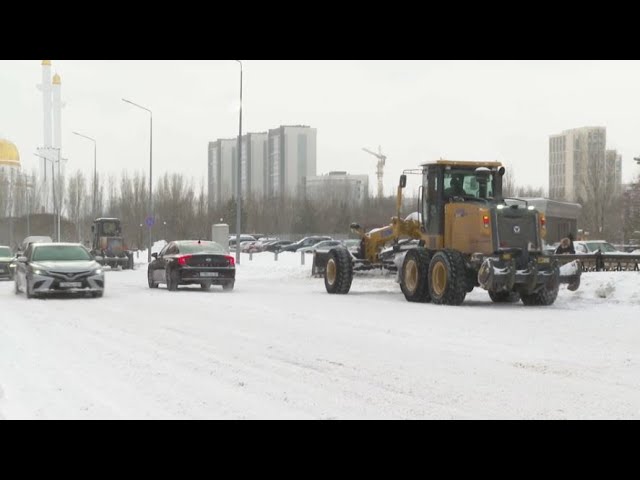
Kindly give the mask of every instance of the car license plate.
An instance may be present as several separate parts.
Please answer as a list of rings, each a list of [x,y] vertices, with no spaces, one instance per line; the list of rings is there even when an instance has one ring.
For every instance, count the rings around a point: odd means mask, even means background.
[[[218,277],[219,275],[219,273],[217,272],[200,272],[200,276],[203,277]]]
[[[60,282],[59,285],[63,288],[80,288],[82,285],[82,283],[80,282]]]

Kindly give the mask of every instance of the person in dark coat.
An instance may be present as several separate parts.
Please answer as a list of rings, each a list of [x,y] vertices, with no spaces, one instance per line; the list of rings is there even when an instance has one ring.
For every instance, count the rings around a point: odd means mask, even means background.
[[[572,239],[572,235],[569,233],[569,237],[563,238],[560,243],[560,244],[555,251],[555,254],[575,254],[575,250]]]

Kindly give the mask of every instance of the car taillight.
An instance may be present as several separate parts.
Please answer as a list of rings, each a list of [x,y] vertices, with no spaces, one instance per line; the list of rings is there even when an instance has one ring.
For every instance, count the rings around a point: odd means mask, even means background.
[[[488,215],[484,215],[483,218],[483,224],[485,228],[488,228],[490,224],[490,219]]]
[[[225,257],[228,261],[229,262],[229,266],[234,267],[235,267],[235,258],[232,256],[225,256]]]
[[[188,260],[193,256],[191,255],[186,255],[178,257],[178,263],[183,266],[185,266],[187,261]]]
[[[540,223],[543,228],[546,228],[546,219],[544,215],[540,215]]]

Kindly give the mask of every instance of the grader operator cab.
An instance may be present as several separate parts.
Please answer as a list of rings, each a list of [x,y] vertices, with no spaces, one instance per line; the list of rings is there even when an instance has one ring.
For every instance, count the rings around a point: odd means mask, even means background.
[[[406,175],[401,175],[397,196],[397,216],[392,218],[391,224],[365,233],[356,223],[350,228],[361,237],[361,249],[355,256],[344,249],[338,248],[330,251],[325,270],[325,286],[329,293],[348,293],[353,277],[354,264],[381,264],[380,252],[384,247],[406,238],[419,240],[417,247],[406,251],[399,274],[401,289],[408,301],[460,306],[468,292],[479,286],[486,289],[493,302],[515,302],[521,299],[525,305],[552,305],[556,299],[560,283],[568,283],[570,291],[579,288],[580,269],[570,275],[563,276],[554,258],[543,253],[543,240],[546,234],[545,216],[523,200],[502,198],[502,178],[506,169],[498,162],[438,161],[421,165],[422,185],[419,191],[419,218],[401,220],[402,189],[406,186]]]
[[[91,227],[93,243],[91,252],[94,256],[99,257],[99,263],[115,269],[119,266],[123,269],[134,269],[134,263],[133,253],[127,250],[123,239],[120,220],[116,218],[97,218]]]

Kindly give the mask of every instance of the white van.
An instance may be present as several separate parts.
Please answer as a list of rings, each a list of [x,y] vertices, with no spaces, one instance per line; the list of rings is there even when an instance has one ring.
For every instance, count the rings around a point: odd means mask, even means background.
[[[45,236],[29,236],[24,239],[21,246],[21,251],[24,253],[31,243],[53,243],[53,241],[51,237]]]

